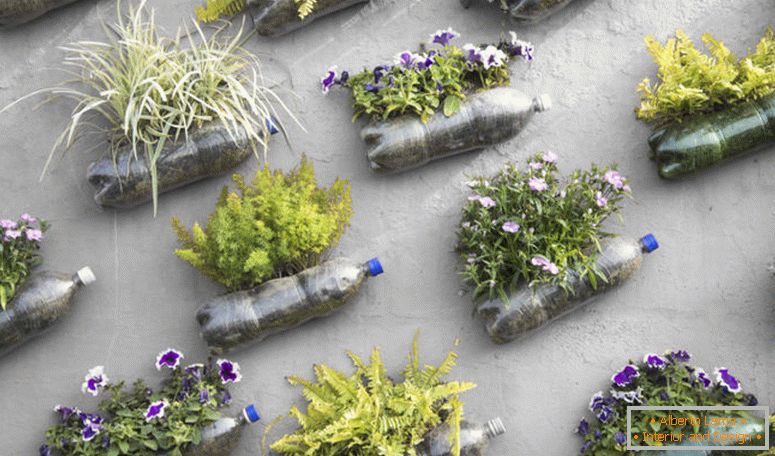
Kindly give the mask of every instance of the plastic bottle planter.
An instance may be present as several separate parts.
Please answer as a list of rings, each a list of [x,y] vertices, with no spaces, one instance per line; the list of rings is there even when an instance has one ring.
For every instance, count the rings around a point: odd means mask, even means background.
[[[253,0],[248,3],[249,12],[252,17],[257,32],[263,36],[277,36],[291,32],[319,18],[358,4],[365,3],[371,0],[318,0],[313,12],[303,19],[299,19],[298,6],[295,0]]]
[[[506,0],[507,5],[506,10],[510,15],[514,19],[521,22],[538,22],[546,18],[562,9],[575,0]],[[460,0],[462,5],[467,8],[472,4],[473,0]],[[499,2],[502,0],[494,0]]]
[[[490,440],[505,433],[505,428],[500,418],[496,418],[483,425],[466,421],[461,421],[460,442],[460,456],[480,456],[484,455]],[[418,456],[452,456],[452,449],[449,440],[449,426],[445,424],[432,430],[425,438],[422,443],[415,447]]]
[[[433,160],[491,146],[508,140],[516,136],[532,118],[534,113],[551,109],[551,100],[547,94],[532,99],[518,90],[507,88],[496,88],[487,91],[474,94],[464,100],[459,111],[450,117],[438,112],[425,124],[415,116],[406,116],[392,120],[375,122],[362,129],[361,136],[368,146],[367,156],[373,171],[392,172],[405,170],[421,166]]]
[[[652,134],[648,141],[661,177],[671,179],[708,167],[716,163],[738,156],[764,146],[775,143],[775,93],[759,100],[734,105],[724,110],[699,116],[659,129]]]
[[[643,253],[650,253],[659,247],[657,240],[650,233],[638,241],[628,238],[607,238],[601,244],[602,249],[596,262],[597,267],[604,273],[607,281],[597,280],[597,288],[593,288],[586,278],[580,279],[577,275],[569,281],[572,291],[568,293],[556,285],[541,285],[534,288],[524,287],[512,293],[507,304],[498,298],[481,302],[477,307],[477,311],[484,321],[488,333],[493,341],[500,344],[515,340],[584,305],[593,297],[619,285],[632,275],[641,265]]]
[[[0,0],[0,30],[10,28],[30,21],[54,9],[76,2],[77,0]]]
[[[164,193],[197,181],[222,174],[236,167],[253,153],[248,135],[241,129],[231,135],[223,124],[212,123],[189,132],[187,140],[181,143],[172,143],[164,148],[156,164],[158,179],[158,194]],[[136,206],[152,200],[152,189],[150,168],[144,151],[138,150],[136,158],[130,146],[118,151],[115,163],[111,155],[106,156],[90,165],[87,173],[87,180],[96,187],[95,200],[99,205],[107,207],[124,208]],[[274,135],[277,131],[273,123],[269,122],[270,132]]]
[[[326,316],[341,308],[357,290],[367,277],[375,277],[383,272],[380,262],[375,258],[364,264],[343,258],[338,258],[303,271],[296,275],[268,281],[252,289],[223,295],[212,300],[198,311],[197,316],[203,337],[213,353],[219,354],[260,341],[269,336],[301,325],[310,320]]]
[[[239,416],[234,418],[230,417],[223,417],[206,428],[202,429],[202,439],[201,443],[188,449],[184,452],[185,456],[225,456],[231,454],[240,442],[243,428],[247,425],[256,423],[261,419],[254,405],[250,405],[243,409]]]
[[[66,274],[50,272],[43,272],[32,276],[23,284],[5,311],[0,311],[0,355],[3,355],[19,345],[41,334],[51,327],[68,314],[71,307],[71,301],[78,288],[91,284],[96,280],[91,268],[85,267],[72,276]]]

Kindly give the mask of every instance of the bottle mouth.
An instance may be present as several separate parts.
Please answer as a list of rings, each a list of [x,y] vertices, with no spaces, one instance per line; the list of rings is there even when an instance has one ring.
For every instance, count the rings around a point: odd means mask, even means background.
[[[490,420],[487,424],[487,432],[491,437],[495,437],[503,434],[507,431],[500,417]]]
[[[653,234],[649,233],[644,236],[639,240],[645,253],[650,253],[656,250],[660,247],[658,242],[656,238]]]
[[[261,418],[254,404],[251,404],[243,409],[243,414],[246,420],[250,423],[254,423],[259,422]]]
[[[96,277],[91,268],[89,267],[84,267],[77,271],[76,276],[78,280],[82,285],[86,286],[91,284],[96,281]]]
[[[374,277],[379,275],[384,272],[383,268],[378,258],[375,257],[369,260],[367,264],[369,271],[370,276]]]

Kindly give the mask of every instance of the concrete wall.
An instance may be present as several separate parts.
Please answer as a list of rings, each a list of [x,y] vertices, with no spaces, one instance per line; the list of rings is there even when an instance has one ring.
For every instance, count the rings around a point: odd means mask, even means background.
[[[234,391],[237,405],[255,400],[266,418],[281,415],[302,396],[283,379],[288,374],[311,375],[311,364],[321,361],[347,369],[346,348],[365,355],[372,346],[380,346],[392,373],[399,374],[416,329],[428,361],[437,362],[452,347],[461,355],[455,377],[476,382],[480,388],[466,395],[468,415],[483,419],[502,415],[509,432],[495,443],[491,455],[571,455],[582,443],[572,432],[592,393],[605,388],[612,372],[630,359],[668,348],[686,348],[706,370],[726,365],[764,405],[775,402],[773,279],[765,268],[775,252],[775,159],[767,150],[674,183],[660,180],[646,150],[649,128],[635,120],[636,84],[656,71],[641,41],[647,33],[663,39],[680,26],[694,39],[709,30],[740,54],[756,43],[775,13],[775,5],[769,0],[580,0],[546,22],[532,26],[513,25],[485,5],[464,11],[455,0],[382,0],[375,10],[342,12],[278,40],[251,38],[246,47],[262,57],[266,69],[299,96],[290,103],[308,131],[292,128],[292,148],[275,138],[269,160],[272,167],[290,169],[304,152],[315,162],[321,183],[330,183],[338,175],[352,181],[355,217],[337,252],[362,260],[379,255],[387,273],[369,283],[343,312],[277,337],[232,357],[241,364],[244,380]],[[0,359],[0,455],[35,455],[58,402],[93,408],[97,402],[80,394],[81,379],[89,368],[102,363],[112,379],[159,378],[153,364],[157,352],[170,346],[183,350],[189,363],[204,359],[207,351],[193,316],[198,306],[221,289],[172,255],[176,242],[168,221],[175,214],[188,224],[205,220],[226,177],[215,179],[163,196],[157,218],[149,206],[129,211],[100,210],[92,201],[92,190],[84,178],[86,165],[100,154],[84,146],[54,160],[49,175],[37,181],[46,157],[72,106],[59,101],[33,112],[31,102],[0,117],[0,192],[3,216],[13,217],[28,210],[53,222],[43,250],[48,268],[68,272],[90,264],[100,281],[79,296],[72,316],[45,336]],[[562,170],[615,160],[632,180],[635,198],[624,210],[624,222],[611,228],[629,236],[654,232],[663,244],[629,283],[526,341],[495,347],[471,314],[471,299],[460,291],[454,232],[467,191],[462,183],[469,174],[492,174],[509,160],[523,160],[535,151],[551,149],[560,155]],[[400,176],[371,175],[344,90],[321,97],[317,80],[330,65],[353,69],[389,61],[397,51],[415,47],[435,30],[451,26],[463,34],[463,41],[485,42],[512,28],[536,45],[536,63],[515,65],[514,85],[531,94],[548,93],[555,99],[555,109],[539,116],[519,138],[490,150],[449,159]],[[17,30],[0,33],[0,106],[29,92],[61,81],[59,44],[102,37],[100,22],[115,19],[114,2],[85,0]],[[167,34],[187,22],[195,1],[149,0]],[[261,426],[249,430],[236,455],[256,454]],[[257,165],[253,159],[238,171],[252,174]]]

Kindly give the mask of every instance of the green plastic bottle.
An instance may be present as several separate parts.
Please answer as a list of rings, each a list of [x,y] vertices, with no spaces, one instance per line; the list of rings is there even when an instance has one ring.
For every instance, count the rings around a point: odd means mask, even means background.
[[[659,129],[652,134],[648,141],[653,154],[653,159],[657,162],[660,176],[667,179],[674,179],[768,145],[775,143],[775,93],[755,101],[736,104],[724,110],[699,116]]]

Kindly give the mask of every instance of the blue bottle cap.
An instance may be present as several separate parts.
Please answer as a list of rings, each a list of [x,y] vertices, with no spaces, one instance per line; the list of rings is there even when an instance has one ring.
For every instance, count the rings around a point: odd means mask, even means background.
[[[659,248],[659,244],[657,240],[653,234],[648,234],[643,236],[640,241],[642,245],[645,252],[650,253]]]
[[[371,276],[373,277],[382,274],[384,271],[382,266],[378,258],[372,258],[374,259],[370,259],[367,263],[369,270]]]
[[[251,405],[247,406],[243,411],[245,417],[249,423],[254,423],[258,422],[261,418],[255,407],[252,403]]]
[[[279,131],[276,125],[276,120],[273,116],[269,116],[271,117],[266,119],[266,125],[271,135],[277,134]]]

